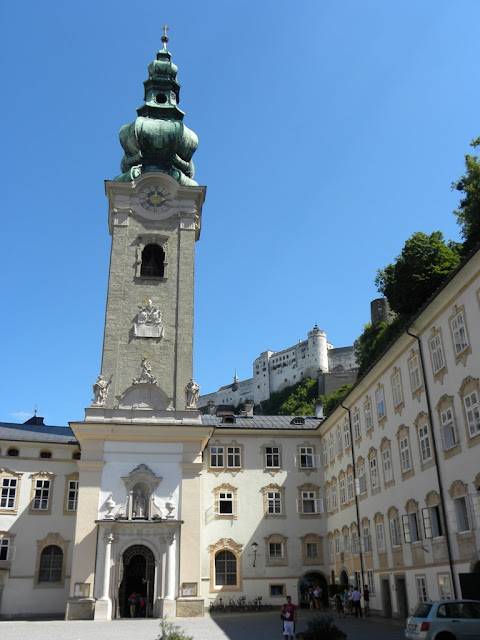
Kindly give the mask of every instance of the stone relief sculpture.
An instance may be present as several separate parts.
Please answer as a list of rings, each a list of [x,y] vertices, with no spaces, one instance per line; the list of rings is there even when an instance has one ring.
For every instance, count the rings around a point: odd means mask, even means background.
[[[136,337],[149,338],[163,338],[164,328],[162,324],[162,314],[158,307],[150,300],[143,300],[142,305],[139,305],[139,311],[137,317],[137,321],[134,325],[134,332]]]
[[[93,385],[94,397],[92,401],[92,406],[101,406],[105,405],[106,400],[108,392],[108,388],[112,382],[113,374],[108,381],[100,374],[97,380]]]
[[[199,395],[200,386],[191,378],[189,382],[184,388],[185,394],[185,399],[186,409],[196,409]]]
[[[139,378],[133,378],[133,384],[142,384],[147,383],[157,385],[157,381],[155,377],[151,374],[151,366],[147,364],[147,358],[143,356],[141,363],[141,372]]]

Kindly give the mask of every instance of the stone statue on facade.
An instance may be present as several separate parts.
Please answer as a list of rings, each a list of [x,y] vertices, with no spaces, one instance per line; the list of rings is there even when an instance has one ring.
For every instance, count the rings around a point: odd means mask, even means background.
[[[136,518],[145,518],[145,495],[139,488],[136,492],[134,500],[133,510]]]
[[[192,377],[189,382],[184,388],[185,394],[185,399],[186,409],[196,409],[199,395],[200,387],[196,382],[195,383]]]
[[[151,366],[147,362],[147,358],[143,357],[141,361],[141,372],[139,378],[134,378],[132,382],[135,384],[139,384],[148,383],[152,384],[157,385],[157,381],[155,377],[151,374]]]
[[[139,311],[137,315],[137,321],[134,325],[135,336],[142,338],[162,338],[163,336],[162,314],[158,307],[150,300],[143,300],[143,304],[139,306]]]
[[[108,381],[100,374],[97,380],[93,385],[94,397],[92,401],[92,406],[101,406],[105,405],[106,400],[108,392],[108,388],[111,383],[113,375]]]

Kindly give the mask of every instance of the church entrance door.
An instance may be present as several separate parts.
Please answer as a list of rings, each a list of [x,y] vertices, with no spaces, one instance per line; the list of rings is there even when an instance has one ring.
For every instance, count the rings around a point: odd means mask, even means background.
[[[132,545],[123,554],[121,566],[120,584],[118,595],[118,607],[120,617],[152,617],[154,588],[154,574],[155,564],[153,552],[148,547],[141,545]],[[130,611],[129,598],[132,593],[137,594],[137,603],[134,611]],[[140,602],[142,598],[145,600],[145,607],[140,607]]]

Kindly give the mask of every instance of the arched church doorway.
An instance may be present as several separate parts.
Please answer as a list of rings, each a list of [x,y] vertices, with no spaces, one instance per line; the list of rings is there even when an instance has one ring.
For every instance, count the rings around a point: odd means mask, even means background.
[[[328,587],[326,578],[322,573],[316,572],[309,572],[299,579],[297,587],[298,591],[298,601],[299,607],[308,608],[309,606],[308,597],[308,593],[310,586],[313,590],[318,585],[321,589],[321,604],[323,605],[323,609],[328,608]]]
[[[143,616],[152,617],[154,588],[154,572],[155,564],[153,552],[147,547],[142,545],[133,545],[126,550],[123,555],[120,567],[118,602],[119,617],[132,617],[128,600],[131,594],[134,593],[138,595],[135,613],[135,617]],[[143,611],[140,605],[140,601],[142,597],[145,599],[145,607]]]
[[[345,569],[344,568],[341,572],[340,577],[340,585],[343,585],[348,586],[349,584],[349,580],[348,575]]]

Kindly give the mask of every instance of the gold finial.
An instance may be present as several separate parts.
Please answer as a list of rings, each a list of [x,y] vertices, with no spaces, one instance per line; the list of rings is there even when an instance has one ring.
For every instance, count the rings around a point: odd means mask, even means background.
[[[163,27],[161,27],[164,31],[164,33],[161,38],[162,43],[163,41],[163,46],[164,50],[167,50],[167,44],[169,40],[168,36],[167,35],[167,31],[170,30],[170,26],[169,28],[166,23]]]

